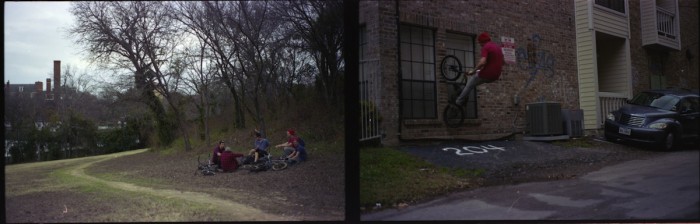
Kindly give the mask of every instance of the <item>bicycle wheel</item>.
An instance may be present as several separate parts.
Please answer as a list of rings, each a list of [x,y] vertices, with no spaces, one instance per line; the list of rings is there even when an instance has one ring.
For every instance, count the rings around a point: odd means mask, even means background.
[[[443,59],[441,63],[441,68],[440,66],[441,73],[444,78],[449,81],[454,81],[458,79],[460,77],[462,68],[461,61],[460,63],[459,59],[452,55],[448,55],[443,58]]]
[[[453,128],[458,127],[462,124],[464,120],[464,116],[463,109],[459,106],[453,103],[449,103],[445,108],[443,114],[443,118],[445,123],[447,127]]]
[[[253,166],[252,164],[243,164],[239,166],[239,169],[247,170],[251,170]]]
[[[272,169],[275,171],[282,170],[286,168],[287,168],[288,164],[285,162],[274,162],[272,166]]]

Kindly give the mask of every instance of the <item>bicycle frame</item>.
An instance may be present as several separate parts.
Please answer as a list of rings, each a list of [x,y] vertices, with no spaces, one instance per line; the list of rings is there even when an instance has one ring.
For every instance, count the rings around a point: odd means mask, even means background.
[[[445,79],[445,83],[452,86],[455,93],[449,95],[447,104],[443,111],[443,120],[446,126],[452,128],[458,127],[464,122],[464,110],[461,105],[454,104],[457,98],[466,84],[468,83],[468,78],[464,77],[461,81],[455,81],[464,75],[461,63],[454,55],[448,55],[441,61],[441,73]],[[474,71],[468,72],[473,75]]]

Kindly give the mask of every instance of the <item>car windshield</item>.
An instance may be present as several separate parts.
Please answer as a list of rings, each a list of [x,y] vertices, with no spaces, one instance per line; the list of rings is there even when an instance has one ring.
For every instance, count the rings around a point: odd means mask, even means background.
[[[678,97],[670,95],[665,95],[661,93],[643,92],[635,97],[630,103],[632,104],[651,107],[658,108],[666,110],[673,110],[675,106],[680,100]]]

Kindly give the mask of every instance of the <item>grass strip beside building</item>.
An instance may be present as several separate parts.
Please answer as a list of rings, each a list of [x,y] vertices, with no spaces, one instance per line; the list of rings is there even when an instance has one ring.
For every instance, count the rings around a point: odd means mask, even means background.
[[[363,210],[375,207],[378,203],[384,207],[396,207],[403,203],[410,203],[427,199],[457,190],[475,186],[476,181],[483,170],[452,169],[444,167],[438,167],[419,158],[399,151],[393,148],[383,147],[381,148],[360,148],[360,204]]]

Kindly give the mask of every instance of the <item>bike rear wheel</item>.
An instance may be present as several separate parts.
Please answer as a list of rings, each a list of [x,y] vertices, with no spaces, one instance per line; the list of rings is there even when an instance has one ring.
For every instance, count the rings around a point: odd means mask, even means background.
[[[463,108],[453,103],[449,103],[445,108],[443,114],[443,118],[445,123],[447,127],[453,128],[458,127],[463,123],[464,119],[464,113]]]
[[[462,71],[461,73],[462,67],[461,63],[458,58],[452,55],[448,55],[443,58],[440,68],[441,72],[441,73],[444,78],[449,81],[454,81],[458,79],[462,73]]]

